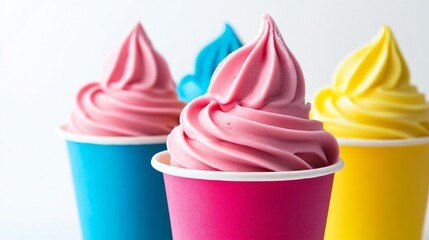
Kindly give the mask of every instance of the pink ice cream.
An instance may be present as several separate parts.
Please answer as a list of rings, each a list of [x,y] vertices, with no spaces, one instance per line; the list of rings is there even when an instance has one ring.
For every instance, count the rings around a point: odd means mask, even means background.
[[[100,82],[89,83],[80,90],[77,96],[77,105],[72,113],[70,122],[68,126],[69,131],[81,134],[103,136],[142,136],[167,135],[179,122],[179,115],[185,104],[178,100],[174,83],[167,64],[163,58],[154,48],[139,22],[110,61],[104,79]]]
[[[218,67],[213,76],[208,92],[187,105],[181,114],[180,123],[168,137],[167,144],[173,166],[191,169],[244,172],[283,171],[311,169],[327,166],[337,162],[339,152],[337,143],[334,137],[324,130],[321,122],[309,119],[310,104],[305,102],[305,86],[303,74],[297,61],[284,42],[277,26],[270,16],[264,14],[262,26],[256,39],[228,56]]]

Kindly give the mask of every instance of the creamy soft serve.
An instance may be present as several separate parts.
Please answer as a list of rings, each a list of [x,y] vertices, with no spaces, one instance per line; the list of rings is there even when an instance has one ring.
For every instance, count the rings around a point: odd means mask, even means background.
[[[167,135],[179,122],[179,115],[185,104],[178,100],[175,84],[172,78],[167,64],[163,57],[154,49],[141,24],[137,24],[124,42],[110,60],[103,81],[90,83],[81,88],[76,99],[77,105],[72,113],[68,129],[73,132],[87,135],[108,136],[142,136]]]
[[[181,115],[181,124],[172,131],[167,140],[167,144],[171,157],[171,165],[191,169],[227,171],[284,171],[310,169],[327,166],[336,162],[338,158],[338,146],[334,137],[324,130],[321,122],[309,119],[310,104],[305,102],[305,86],[303,74],[297,61],[285,44],[276,24],[270,16],[264,14],[261,29],[256,39],[229,55],[218,67],[214,74],[207,94],[197,98],[187,105]]]
[[[333,85],[320,91],[315,98],[315,106],[312,112],[312,117],[323,122],[325,129],[333,133],[336,137],[345,138],[374,139],[400,139],[429,136],[429,105],[425,99],[425,95],[421,93],[410,82],[409,70],[392,33],[388,27],[383,27],[376,38],[366,45],[346,58],[340,65],[335,75]]]

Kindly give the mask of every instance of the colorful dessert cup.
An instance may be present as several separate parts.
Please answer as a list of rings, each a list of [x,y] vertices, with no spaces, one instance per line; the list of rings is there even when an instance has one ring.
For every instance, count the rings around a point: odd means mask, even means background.
[[[305,99],[305,83],[303,73],[297,60],[286,45],[274,20],[268,15],[262,15],[260,32],[255,39],[226,57],[218,66],[213,75],[207,93],[191,101],[181,112],[180,125],[176,126],[168,136],[167,141],[168,153],[164,152],[155,156],[152,163],[155,168],[164,173],[165,182],[174,239],[182,240],[241,239],[260,239],[319,240],[323,239],[334,172],[342,168],[342,163],[339,159],[338,143],[333,135],[324,130],[321,122],[309,119],[310,106]]]
[[[418,138],[406,140],[367,140],[339,139],[341,157],[348,160],[343,170],[336,174],[334,184],[326,231],[326,240],[351,240],[402,239],[417,240],[422,238],[425,214],[427,203],[429,184],[429,138]]]
[[[162,175],[151,168],[150,159],[155,153],[166,149],[167,134],[179,123],[179,115],[185,103],[178,100],[175,83],[172,78],[166,61],[154,48],[140,23],[138,23],[113,55],[108,64],[102,80],[86,84],[79,91],[76,97],[76,102],[68,123],[59,131],[67,141],[81,224],[82,233],[85,240],[112,239],[172,239]]]
[[[164,174],[165,184],[174,239],[198,240],[227,239],[267,239],[310,240],[323,239],[334,173],[343,167],[342,161],[323,168],[299,171],[279,172],[230,172],[208,171],[187,169],[170,166],[170,158],[168,153],[164,151],[155,155],[152,161],[153,167]]]
[[[421,237],[429,186],[429,104],[422,93],[411,83],[409,70],[391,30],[385,25],[373,40],[346,58],[340,65],[334,77],[334,83],[318,93],[315,99],[312,117],[324,123],[324,128],[336,136],[340,144],[340,155],[345,161],[345,169],[337,175],[334,182],[331,206],[328,216],[326,240],[364,240],[394,239],[419,240]]]
[[[153,169],[150,165],[150,160],[155,153],[166,149],[165,141],[167,136],[137,137],[102,137],[88,136],[71,133],[61,128],[58,133],[66,140],[70,161],[83,239],[87,240],[100,239],[108,240],[127,239],[172,239],[163,178],[161,174]]]

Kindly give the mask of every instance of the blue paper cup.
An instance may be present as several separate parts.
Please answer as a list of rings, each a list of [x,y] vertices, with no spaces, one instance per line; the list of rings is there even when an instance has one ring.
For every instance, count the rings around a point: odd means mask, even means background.
[[[141,239],[172,239],[167,203],[162,173],[152,168],[150,162],[153,155],[166,149],[166,136],[140,137],[104,137],[80,135],[69,132],[64,127],[59,129],[59,134],[66,140],[70,161],[80,220],[82,235],[84,240],[117,240],[122,239],[126,240]]]

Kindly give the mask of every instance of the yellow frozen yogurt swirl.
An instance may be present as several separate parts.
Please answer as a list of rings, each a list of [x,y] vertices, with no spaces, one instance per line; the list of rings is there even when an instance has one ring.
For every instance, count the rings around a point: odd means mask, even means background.
[[[425,98],[424,94],[420,93],[410,82],[409,70],[392,33],[390,29],[386,26],[381,29],[377,37],[368,44],[351,55],[342,62],[336,73],[333,86],[320,91],[315,98],[315,105],[312,112],[312,117],[324,123],[324,128],[340,138],[383,139],[402,139],[429,136],[429,105]]]

